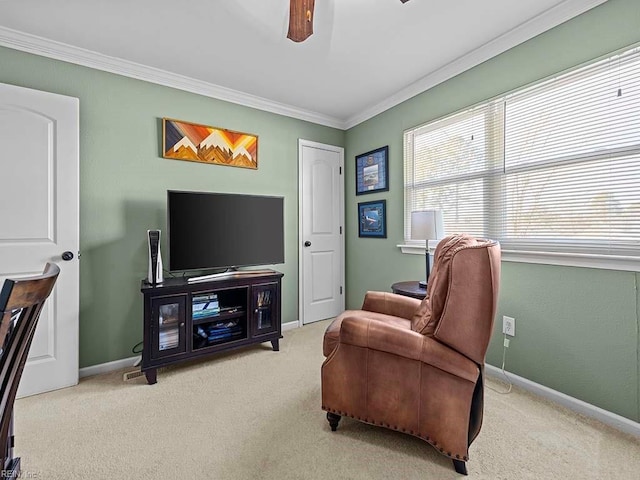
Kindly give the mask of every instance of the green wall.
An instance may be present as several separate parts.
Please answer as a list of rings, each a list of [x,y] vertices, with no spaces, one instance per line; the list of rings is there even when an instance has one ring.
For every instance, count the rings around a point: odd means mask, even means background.
[[[636,0],[612,0],[379,115],[345,132],[181,91],[0,47],[0,82],[80,97],[80,282],[80,366],[85,367],[131,356],[131,347],[142,338],[142,306],[139,282],[146,274],[145,230],[165,227],[165,193],[167,188],[285,195],[286,242],[283,290],[283,323],[298,319],[297,205],[297,138],[301,138],[346,147],[346,210],[347,306],[358,307],[366,290],[388,290],[393,281],[421,278],[424,257],[401,254],[396,245],[403,242],[402,131],[639,41],[640,41],[640,3]],[[640,420],[638,346],[638,273],[504,262],[498,318],[505,314],[517,318],[517,333],[508,352],[507,370],[634,420]],[[258,171],[162,159],[160,153],[161,117],[171,117],[254,133],[260,136]],[[385,145],[390,149],[390,192],[355,197],[354,155]],[[359,239],[357,235],[357,202],[387,198],[388,239]],[[499,365],[503,356],[498,324],[488,356],[489,363]]]
[[[595,58],[640,41],[640,2],[636,0],[610,0],[604,4],[433,88],[347,131],[345,156],[346,160],[347,304],[349,308],[359,307],[366,290],[389,290],[391,284],[397,281],[422,278],[424,269],[424,256],[402,254],[396,245],[403,243],[403,131]],[[628,272],[504,262],[498,316],[507,315],[516,317],[517,335],[511,342],[507,355],[507,370],[529,379],[636,421],[640,420],[638,338],[638,273]],[[355,197],[354,156],[384,145],[390,145],[390,192]],[[357,202],[387,198],[388,239],[360,239],[357,235]],[[500,366],[502,358],[501,321],[496,323],[493,340],[488,353],[488,363]]]
[[[139,291],[141,279],[145,277],[147,268],[145,236],[147,229],[158,228],[166,230],[166,189],[253,193],[285,196],[285,264],[276,267],[284,273],[282,321],[287,322],[298,320],[298,205],[297,140],[301,138],[343,147],[345,134],[341,131],[157,85],[0,47],[0,82],[77,97],[80,101],[80,339],[80,366],[84,367],[133,356],[131,348],[142,339],[142,297]],[[259,169],[254,170],[165,159],[161,158],[161,117],[169,117],[257,134],[259,138]]]

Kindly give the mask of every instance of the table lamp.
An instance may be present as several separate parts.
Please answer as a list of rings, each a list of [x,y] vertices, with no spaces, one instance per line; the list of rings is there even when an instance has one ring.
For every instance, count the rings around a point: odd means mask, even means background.
[[[444,226],[442,210],[424,210],[422,211],[415,211],[411,212],[411,239],[416,240],[425,240],[426,274],[425,280],[419,282],[419,286],[426,289],[430,272],[430,267],[429,240],[438,240],[444,237]]]

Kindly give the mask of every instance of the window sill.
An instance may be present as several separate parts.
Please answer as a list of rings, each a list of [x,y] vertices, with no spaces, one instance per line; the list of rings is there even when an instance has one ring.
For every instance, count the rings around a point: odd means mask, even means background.
[[[555,252],[519,251],[502,249],[502,261],[513,262],[579,267],[625,271],[640,272],[640,258],[636,257],[622,256],[614,256],[590,254],[565,253]],[[425,250],[424,246],[405,244],[399,244],[402,253],[407,254],[424,255]],[[430,252],[434,249],[438,241],[429,241]]]
[[[403,244],[397,245],[401,250],[401,252],[405,254],[424,255],[425,251],[425,247],[424,243],[422,244]],[[433,253],[439,241],[437,240],[429,240],[429,247],[430,253],[434,254]]]

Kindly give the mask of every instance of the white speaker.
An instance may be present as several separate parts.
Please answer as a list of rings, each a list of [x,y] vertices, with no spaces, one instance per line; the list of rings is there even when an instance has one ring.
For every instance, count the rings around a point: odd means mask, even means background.
[[[148,282],[153,285],[163,282],[163,267],[160,246],[160,240],[161,230],[147,230],[148,241],[149,261],[148,278]]]

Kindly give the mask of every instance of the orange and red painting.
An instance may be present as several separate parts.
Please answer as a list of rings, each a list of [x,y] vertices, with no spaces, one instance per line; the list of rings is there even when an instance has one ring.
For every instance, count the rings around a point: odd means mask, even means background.
[[[171,119],[163,118],[163,157],[167,158],[247,168],[257,169],[258,137],[254,135]]]

